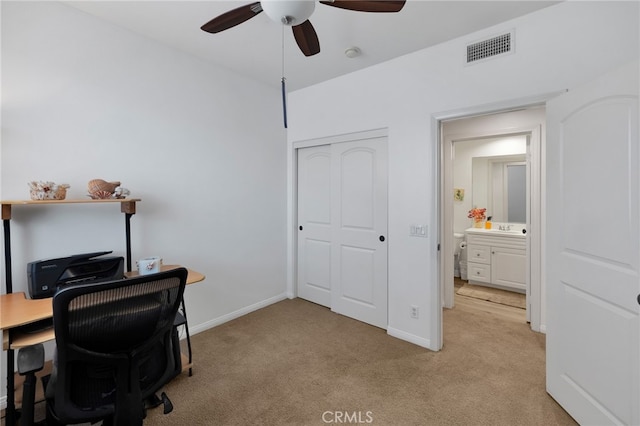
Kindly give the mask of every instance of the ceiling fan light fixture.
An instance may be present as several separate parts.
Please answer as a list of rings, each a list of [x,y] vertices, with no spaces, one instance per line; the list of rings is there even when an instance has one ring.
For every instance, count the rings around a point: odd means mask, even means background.
[[[262,0],[260,3],[265,14],[274,21],[289,26],[299,25],[306,21],[312,14],[315,8],[315,1],[311,0],[283,1],[284,0]]]
[[[344,53],[348,58],[354,58],[360,56],[362,52],[361,51],[358,47],[354,46],[346,49]]]

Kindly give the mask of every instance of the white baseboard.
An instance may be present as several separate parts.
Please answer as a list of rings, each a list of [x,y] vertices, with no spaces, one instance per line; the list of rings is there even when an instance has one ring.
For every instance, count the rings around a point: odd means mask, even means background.
[[[196,326],[189,326],[190,335],[194,335],[225,323],[237,318],[241,317],[252,312],[281,301],[290,298],[285,292],[281,294],[240,309],[230,313],[216,318]]]
[[[245,315],[257,310],[286,299],[292,299],[296,297],[290,292],[285,292],[277,296],[259,302],[214,319],[194,327],[189,328],[191,336],[215,327]],[[391,327],[387,327],[387,333],[393,337],[398,338],[428,349],[433,350],[430,339],[425,339],[415,335]]]
[[[387,327],[387,334],[388,334],[399,339],[404,340],[417,345],[431,350],[436,350],[431,347],[431,343],[430,339],[426,339],[403,331],[391,327]]]

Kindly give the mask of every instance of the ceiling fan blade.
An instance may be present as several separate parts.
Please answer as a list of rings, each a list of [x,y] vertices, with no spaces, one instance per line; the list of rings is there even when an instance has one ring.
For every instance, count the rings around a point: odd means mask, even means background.
[[[200,28],[204,31],[211,33],[217,33],[235,26],[246,21],[260,13],[263,10],[259,1],[254,3],[245,5],[232,10],[220,15],[206,23]]]
[[[404,6],[406,0],[360,0],[321,0],[320,3],[331,6],[349,10],[367,12],[399,12]]]
[[[305,56],[311,56],[320,52],[319,40],[316,32],[309,20],[307,20],[301,24],[292,27],[294,37],[299,47]]]

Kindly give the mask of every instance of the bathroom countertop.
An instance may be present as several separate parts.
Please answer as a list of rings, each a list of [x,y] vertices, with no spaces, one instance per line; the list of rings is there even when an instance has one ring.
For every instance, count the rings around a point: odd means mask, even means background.
[[[470,233],[484,235],[492,235],[509,237],[514,238],[525,238],[526,234],[522,232],[523,228],[519,227],[515,227],[508,231],[496,229],[494,228],[490,229],[480,228],[473,228],[473,227],[465,230],[466,233]]]

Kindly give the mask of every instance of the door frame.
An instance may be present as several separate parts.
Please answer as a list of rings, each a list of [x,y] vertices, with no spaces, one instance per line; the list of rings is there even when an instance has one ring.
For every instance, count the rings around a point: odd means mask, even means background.
[[[541,129],[539,125],[532,127],[527,127],[490,130],[486,132],[474,132],[443,138],[443,151],[453,153],[454,143],[460,141],[490,138],[498,138],[514,136],[527,136],[527,184],[529,197],[526,204],[527,216],[526,226],[527,232],[526,246],[527,260],[526,274],[527,319],[531,324],[531,328],[536,331],[540,331],[541,305],[541,295],[540,265],[541,261],[540,242],[540,206],[541,202],[540,181],[540,163]],[[448,246],[446,236],[451,237],[454,231],[453,226],[453,203],[443,198],[443,220],[442,224],[445,243],[443,245],[443,256],[450,259],[444,259],[445,268],[442,275],[443,301],[443,307],[450,308],[454,307],[453,265],[453,238],[449,238],[452,243]],[[443,181],[442,194],[453,194],[453,184],[452,180],[453,168],[453,156],[443,156]]]
[[[297,214],[298,206],[298,201],[297,197],[298,189],[297,180],[298,170],[297,166],[298,156],[298,149],[323,145],[327,145],[383,137],[388,137],[388,128],[378,128],[369,130],[324,137],[293,141],[289,150],[288,161],[287,191],[288,195],[287,200],[287,238],[288,242],[287,247],[287,285],[286,296],[291,299],[297,298],[297,278],[298,270],[297,266],[298,258],[297,228],[298,218]]]
[[[511,112],[545,105],[547,101],[567,91],[563,90],[532,96],[436,113],[431,116],[431,129],[434,151],[436,177],[435,182],[437,224],[438,224],[438,240],[437,281],[434,286],[432,308],[438,323],[433,325],[434,341],[439,343],[439,349],[443,346],[443,323],[444,293],[446,279],[453,280],[453,243],[452,204],[445,202],[445,188],[447,183],[452,188],[452,177],[446,175],[452,167],[445,168],[445,160],[451,161],[452,145],[446,144],[442,137],[441,124],[445,121]],[[531,182],[532,200],[536,191],[537,205],[531,205],[532,214],[530,228],[538,231],[529,232],[530,259],[531,271],[526,274],[541,283],[539,291],[535,294],[539,308],[544,298],[544,273],[545,269],[541,253],[545,237],[544,188],[545,180],[544,147],[541,142],[538,147],[537,163],[534,167],[532,158]],[[545,332],[544,311],[540,310],[530,318],[532,330]],[[541,133],[541,129],[528,128],[510,129],[506,134],[536,132]],[[496,131],[488,136],[500,133]]]

